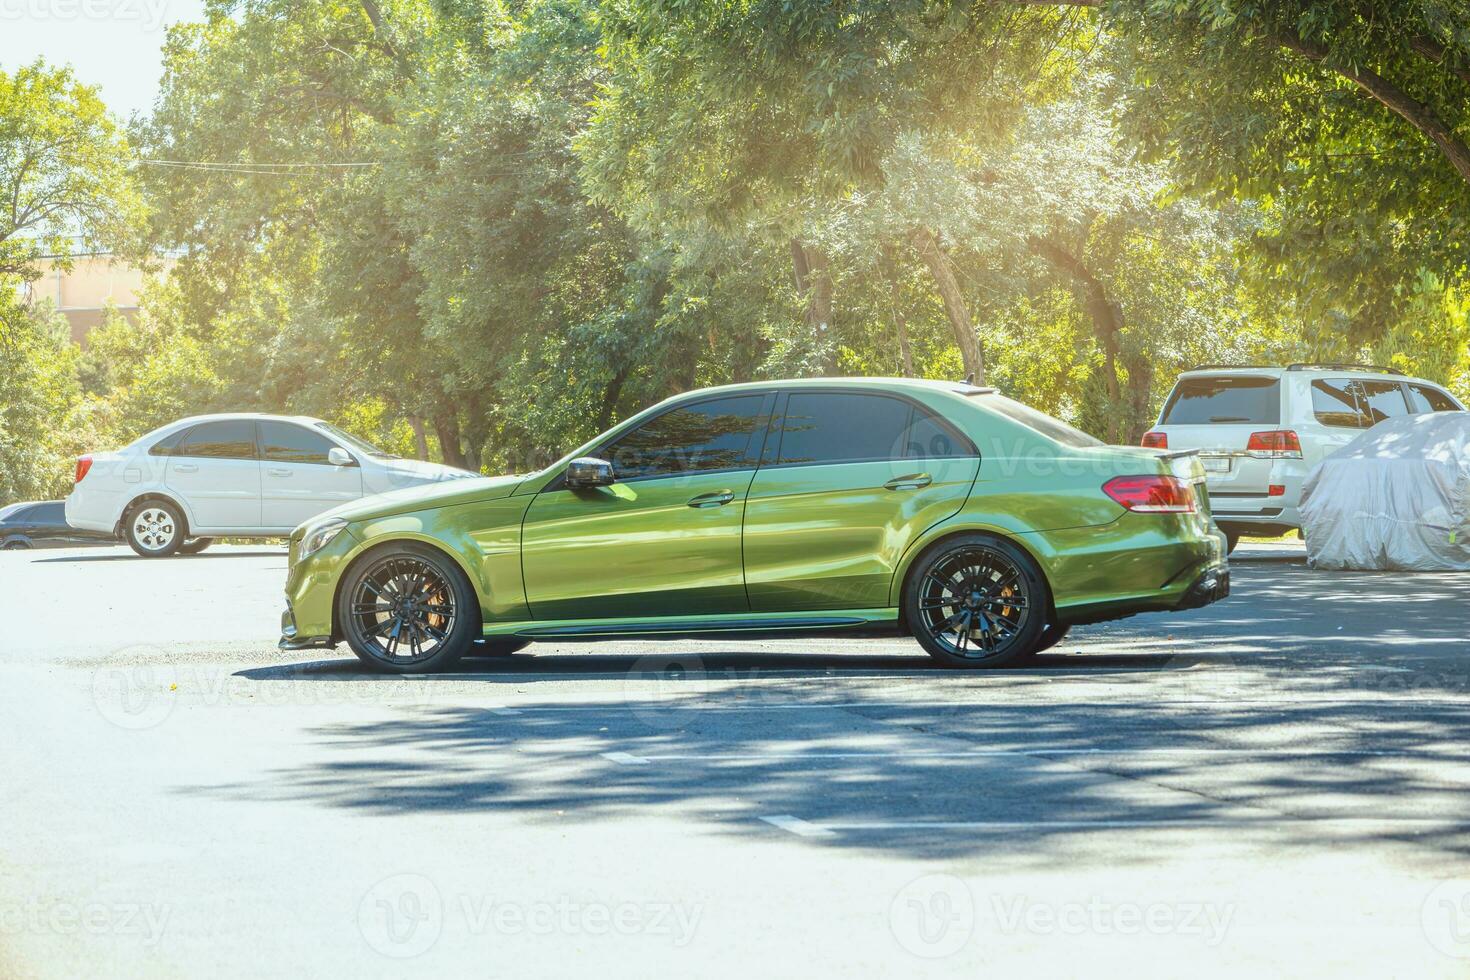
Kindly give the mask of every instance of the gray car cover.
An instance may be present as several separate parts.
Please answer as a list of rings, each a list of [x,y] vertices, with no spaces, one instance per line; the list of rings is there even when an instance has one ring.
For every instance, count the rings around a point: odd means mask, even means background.
[[[1304,485],[1299,509],[1310,566],[1329,569],[1440,571],[1470,569],[1470,525],[1466,521],[1470,494],[1470,412],[1443,412],[1393,418],[1379,423],[1313,468]]]

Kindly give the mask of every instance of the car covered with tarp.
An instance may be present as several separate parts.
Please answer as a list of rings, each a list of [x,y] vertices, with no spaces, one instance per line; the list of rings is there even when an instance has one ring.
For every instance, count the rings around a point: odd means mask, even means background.
[[[1470,570],[1470,412],[1437,412],[1389,419],[1378,424],[1318,464],[1306,478],[1300,511],[1309,564],[1320,569],[1439,571]]]

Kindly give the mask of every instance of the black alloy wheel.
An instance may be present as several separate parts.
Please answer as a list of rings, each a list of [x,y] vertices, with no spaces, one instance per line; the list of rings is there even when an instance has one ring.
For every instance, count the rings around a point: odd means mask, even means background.
[[[979,534],[943,542],[921,558],[905,594],[907,620],[916,638],[931,656],[947,666],[974,668],[1000,667],[1026,657],[1036,650],[1046,624],[1048,599],[1044,580],[1031,559],[1017,547],[999,539]]]
[[[480,633],[480,615],[475,592],[461,570],[449,559],[429,547],[403,544],[367,557],[351,575],[339,594],[338,620],[348,644],[364,663],[398,673],[420,673],[443,669],[463,656]]]

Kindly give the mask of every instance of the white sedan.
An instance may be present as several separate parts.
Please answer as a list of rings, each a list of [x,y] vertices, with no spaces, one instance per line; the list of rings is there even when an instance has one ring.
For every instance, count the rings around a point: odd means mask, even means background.
[[[140,556],[153,557],[198,552],[217,536],[262,537],[286,536],[300,524],[335,506],[367,496],[425,483],[477,476],[456,468],[393,456],[319,419],[252,414],[194,416],[160,427],[117,451],[84,455],[77,460],[74,489],[65,502],[66,521],[72,527],[122,536]]]

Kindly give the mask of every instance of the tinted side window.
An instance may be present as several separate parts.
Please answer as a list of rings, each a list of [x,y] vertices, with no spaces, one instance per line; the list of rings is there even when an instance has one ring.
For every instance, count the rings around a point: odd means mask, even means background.
[[[847,392],[799,392],[789,395],[777,464],[853,462],[910,458],[950,457],[968,454],[968,446],[963,446],[943,423],[903,399]]]
[[[30,505],[28,506],[21,506],[8,515],[6,523],[19,526],[28,526],[36,524],[40,509],[40,505]]]
[[[604,451],[620,479],[675,474],[685,472],[736,469],[754,465],[752,445],[758,426],[764,393],[712,400],[666,412],[625,435]]]
[[[1360,400],[1359,382],[1348,380],[1326,379],[1312,382],[1312,406],[1316,421],[1324,426],[1363,428],[1371,426]]]
[[[184,428],[165,437],[153,445],[149,450],[150,455],[164,456],[173,455],[177,450],[178,445],[189,433],[192,429]]]
[[[297,425],[272,421],[260,421],[259,434],[262,458],[274,461],[298,463],[328,464],[328,451],[337,445],[323,436]]]
[[[1440,390],[1426,385],[1409,384],[1408,388],[1413,413],[1423,413],[1449,411],[1459,411],[1459,407],[1447,394]]]
[[[34,525],[66,526],[63,502],[49,502],[34,506],[26,513],[26,522]]]
[[[970,448],[963,439],[959,439],[949,427],[925,411],[915,407],[906,437],[904,453],[905,458],[949,458],[970,455]]]
[[[240,459],[250,459],[255,457],[255,423],[251,420],[228,420],[201,424],[192,428],[173,454],[179,456]]]
[[[1280,419],[1279,381],[1268,376],[1237,376],[1193,377],[1180,380],[1163,412],[1161,424],[1178,425],[1205,424],[1278,424]]]
[[[1367,412],[1371,419],[1370,425],[1391,418],[1410,414],[1401,386],[1394,382],[1370,381],[1360,381],[1362,392],[1362,398],[1367,408]]]

